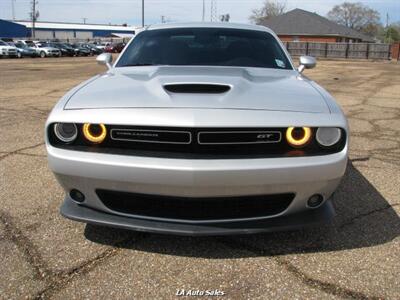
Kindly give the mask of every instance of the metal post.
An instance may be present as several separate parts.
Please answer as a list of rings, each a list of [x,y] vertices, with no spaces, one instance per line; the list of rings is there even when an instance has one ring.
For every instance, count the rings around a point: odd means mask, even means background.
[[[14,4],[15,0],[11,0],[12,8],[12,19],[15,20],[15,8]]]
[[[36,0],[33,0],[32,3],[32,27],[31,32],[32,38],[35,38],[35,29],[36,13]]]
[[[327,59],[328,55],[328,44],[326,41],[325,46],[325,56]]]
[[[205,20],[205,0],[203,0],[203,4],[202,15],[202,22],[206,21]]]
[[[346,47],[345,54],[345,58],[348,58],[349,52],[349,42],[347,42]]]
[[[144,0],[142,0],[142,27],[144,27]]]

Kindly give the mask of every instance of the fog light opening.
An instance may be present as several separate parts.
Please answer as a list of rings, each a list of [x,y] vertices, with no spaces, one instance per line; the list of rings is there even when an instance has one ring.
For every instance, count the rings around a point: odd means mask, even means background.
[[[324,199],[322,195],[318,194],[314,194],[309,198],[307,202],[307,206],[310,208],[316,208],[320,206],[323,203]]]
[[[84,194],[78,190],[76,189],[72,189],[69,194],[70,194],[70,197],[75,201],[80,203],[84,202],[85,198]]]

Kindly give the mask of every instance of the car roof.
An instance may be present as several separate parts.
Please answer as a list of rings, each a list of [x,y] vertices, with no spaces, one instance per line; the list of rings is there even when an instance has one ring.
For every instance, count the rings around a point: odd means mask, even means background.
[[[216,28],[235,29],[254,30],[267,32],[275,35],[273,31],[267,27],[263,26],[248,24],[233,23],[215,22],[192,22],[188,23],[168,23],[152,25],[147,26],[144,30],[168,29],[179,28]]]

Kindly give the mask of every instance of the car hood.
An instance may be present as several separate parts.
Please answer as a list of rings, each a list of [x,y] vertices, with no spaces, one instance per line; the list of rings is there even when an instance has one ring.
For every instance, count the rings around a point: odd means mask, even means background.
[[[329,113],[329,109],[324,99],[318,91],[313,87],[308,79],[293,70],[232,67],[208,67],[152,66],[150,67],[130,67],[116,68],[111,71],[92,80],[75,92],[66,103],[65,109],[120,108],[201,108],[224,109],[244,109],[305,112],[316,113]],[[200,85],[206,88],[204,93],[192,88]],[[230,90],[221,92],[219,88],[221,86]],[[173,84],[174,89],[166,89]]]

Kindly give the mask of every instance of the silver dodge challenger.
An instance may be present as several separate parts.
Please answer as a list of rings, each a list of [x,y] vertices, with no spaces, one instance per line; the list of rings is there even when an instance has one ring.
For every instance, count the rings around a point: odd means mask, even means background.
[[[266,27],[217,23],[192,23],[149,26],[137,33],[113,65],[111,54],[101,54],[96,61],[108,67],[108,71],[92,78],[69,91],[55,106],[47,121],[45,131],[49,165],[66,194],[60,213],[69,219],[94,224],[135,230],[173,234],[206,235],[241,234],[293,229],[331,219],[335,213],[331,198],[345,172],[347,163],[349,130],[345,115],[329,93],[302,74],[303,70],[315,67],[315,58],[301,56],[299,67],[295,67],[287,51],[276,35]]]

